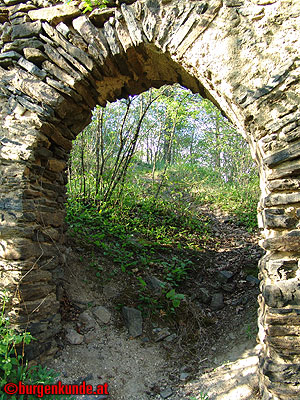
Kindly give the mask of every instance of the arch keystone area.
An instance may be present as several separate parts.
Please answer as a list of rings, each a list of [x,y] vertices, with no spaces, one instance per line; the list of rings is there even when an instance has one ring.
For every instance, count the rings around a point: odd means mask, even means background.
[[[27,327],[39,340],[30,350],[30,358],[56,351],[54,337],[60,329],[59,303],[56,297],[56,284],[64,258],[64,233],[65,169],[73,139],[90,122],[92,107],[169,83],[178,83],[212,100],[236,126],[249,143],[260,170],[261,196],[258,209],[263,238],[261,245],[267,252],[260,263],[261,293],[259,297],[259,336],[262,347],[259,370],[262,399],[299,399],[300,393],[300,229],[300,82],[300,4],[298,0],[210,0],[204,1],[182,0],[146,0],[111,2],[107,9],[94,11],[83,15],[77,2],[53,5],[47,0],[30,0],[23,3],[18,0],[0,0],[0,111],[2,122],[0,130],[0,247],[1,285],[10,291],[13,305],[12,315],[21,327]]]

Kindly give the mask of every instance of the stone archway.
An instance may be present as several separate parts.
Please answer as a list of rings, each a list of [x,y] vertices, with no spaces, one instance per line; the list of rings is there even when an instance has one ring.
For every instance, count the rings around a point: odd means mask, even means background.
[[[258,207],[260,224],[264,237],[261,245],[267,252],[260,265],[261,288],[259,318],[259,336],[262,346],[260,361],[260,380],[262,399],[298,399],[300,391],[300,274],[299,270],[300,238],[299,224],[300,216],[300,120],[299,47],[300,9],[298,0],[209,0],[205,1],[177,0],[152,0],[120,1],[121,5],[82,16],[77,3],[41,6],[39,1],[3,0],[0,10],[0,26],[2,46],[0,57],[0,110],[2,121],[0,140],[1,174],[1,208],[0,244],[1,281],[12,293],[13,312],[19,325],[28,328],[39,340],[32,353],[32,357],[55,350],[53,336],[61,328],[54,283],[64,259],[64,171],[73,138],[89,123],[92,108],[96,105],[141,92],[153,86],[177,82],[212,100],[237,127],[250,144],[253,156],[259,164],[261,181],[261,199]]]

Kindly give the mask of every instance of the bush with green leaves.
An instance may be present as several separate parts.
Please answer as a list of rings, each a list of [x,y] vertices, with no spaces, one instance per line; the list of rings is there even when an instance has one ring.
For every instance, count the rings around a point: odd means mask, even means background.
[[[0,313],[0,400],[36,400],[37,396],[35,395],[9,395],[4,392],[4,386],[8,383],[18,384],[20,381],[24,384],[37,385],[43,385],[56,383],[58,375],[52,370],[40,365],[32,366],[30,368],[24,356],[24,347],[34,339],[29,332],[19,332],[11,325],[9,317],[6,316],[6,306],[9,300],[7,293],[3,293],[0,297],[0,302],[2,306]],[[48,395],[43,398],[59,400],[57,396]],[[59,396],[60,400],[65,396]]]

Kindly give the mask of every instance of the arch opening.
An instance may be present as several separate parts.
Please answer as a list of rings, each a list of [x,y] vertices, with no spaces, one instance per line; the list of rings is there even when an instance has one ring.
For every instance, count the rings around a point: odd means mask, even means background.
[[[227,338],[235,334],[230,330],[241,331],[242,336],[246,336],[246,327],[250,330],[247,334],[255,336],[255,323],[253,318],[257,288],[253,290],[249,282],[244,284],[251,293],[245,314],[245,320],[240,327],[238,321],[239,316],[234,317],[236,306],[230,305],[229,317],[218,315],[218,328],[214,323],[214,312],[203,315],[203,308],[210,309],[211,294],[224,294],[225,301],[241,301],[241,296],[208,286],[208,282],[217,285],[218,275],[217,268],[226,266],[238,276],[245,278],[250,274],[255,274],[255,265],[260,253],[256,245],[247,238],[248,249],[239,248],[238,243],[231,246],[222,245],[222,252],[212,248],[212,244],[203,244],[207,240],[204,226],[210,217],[195,212],[197,194],[188,190],[186,180],[199,178],[197,185],[201,185],[201,177],[206,178],[204,169],[197,168],[197,162],[191,163],[190,168],[186,159],[184,177],[180,167],[170,166],[169,173],[173,187],[162,187],[156,206],[151,200],[151,182],[152,170],[147,163],[147,154],[142,165],[135,160],[134,183],[130,178],[130,184],[124,188],[122,199],[117,194],[113,197],[111,206],[100,205],[101,217],[98,210],[93,210],[95,195],[94,182],[75,182],[76,172],[81,175],[84,169],[87,179],[89,172],[95,174],[97,168],[92,159],[95,154],[94,146],[97,141],[97,115],[100,120],[102,114],[96,110],[94,116],[93,127],[87,129],[87,137],[77,137],[76,151],[77,157],[72,158],[73,182],[70,201],[69,220],[72,226],[79,234],[77,244],[83,250],[77,254],[75,246],[72,250],[72,283],[67,283],[69,271],[65,281],[69,292],[75,301],[81,297],[79,291],[74,289],[75,276],[80,276],[75,267],[83,274],[84,268],[78,264],[89,265],[92,272],[87,274],[87,278],[94,282],[98,296],[93,302],[90,295],[91,311],[98,303],[106,306],[107,299],[104,294],[101,303],[99,293],[106,293],[110,290],[117,296],[108,302],[143,310],[144,331],[154,340],[150,323],[157,323],[159,328],[167,324],[171,337],[176,331],[180,338],[181,345],[185,350],[177,348],[177,337],[168,351],[171,360],[167,368],[172,365],[175,352],[177,363],[194,365],[197,370],[197,360],[206,358],[205,350],[215,348],[208,357],[216,357],[221,351],[217,334],[221,331],[228,333]],[[167,304],[168,300],[165,296],[173,288],[179,296],[186,295],[187,303],[170,315],[170,308]],[[165,293],[157,296],[148,288],[148,277],[166,282],[171,286]],[[237,240],[230,230],[235,228],[228,219],[226,224],[227,230],[221,233],[222,241]],[[202,295],[208,295],[201,307],[197,308],[197,296],[192,296],[200,289]],[[108,128],[112,126],[120,128],[123,118],[123,114],[118,119],[119,123],[107,122]],[[181,193],[185,196],[194,196],[193,200],[180,201],[178,197]],[[243,266],[234,264],[228,260],[237,258]],[[116,113],[116,107],[110,106],[106,113]],[[149,375],[149,363],[145,361],[144,372]],[[81,151],[85,149],[84,167],[82,168]],[[195,224],[193,236],[188,224]],[[129,124],[134,132],[137,121],[131,124],[129,119]],[[154,175],[157,182],[164,170],[161,167],[160,176]],[[190,282],[199,282],[199,287],[193,286]],[[182,212],[182,205],[191,211]],[[232,281],[226,289],[233,290]],[[180,314],[180,322],[177,326],[178,321],[175,316]],[[174,230],[171,234],[168,226],[173,226]],[[179,231],[188,230],[187,236]],[[127,358],[125,353],[123,362],[127,364]],[[192,103],[187,110],[192,113]],[[154,103],[153,108],[157,111],[158,105]],[[124,103],[122,113],[127,110]],[[144,132],[148,126],[145,120]],[[220,223],[215,222],[214,230]],[[144,104],[149,99],[145,95]],[[69,368],[64,362],[64,370]],[[76,263],[75,257],[82,260]],[[212,190],[207,184],[206,190]],[[92,242],[87,245],[85,239]],[[149,219],[149,212],[154,218]],[[81,207],[77,205],[82,199]],[[83,288],[81,295],[85,297]],[[171,222],[165,222],[169,217]],[[171,190],[176,194],[170,195]],[[154,190],[153,197],[158,190]],[[178,274],[172,272],[177,269]],[[110,305],[109,310],[115,308]],[[184,99],[184,94],[179,98]],[[217,161],[213,164],[217,167]],[[146,286],[143,290],[143,282]],[[229,391],[228,387],[224,391]]]

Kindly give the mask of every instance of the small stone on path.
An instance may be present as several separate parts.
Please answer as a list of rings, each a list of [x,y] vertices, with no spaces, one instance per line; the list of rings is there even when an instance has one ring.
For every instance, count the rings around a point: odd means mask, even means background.
[[[212,297],[207,289],[199,287],[198,292],[196,294],[196,298],[201,302],[205,304],[209,304],[211,301]]]
[[[138,310],[134,308],[127,307],[123,307],[122,312],[125,322],[125,324],[128,330],[130,336],[135,337],[142,335],[142,316],[141,311]]]
[[[180,375],[180,380],[183,381],[184,381],[188,378],[190,374],[185,372],[182,372]]]
[[[170,397],[173,393],[172,389],[171,388],[167,388],[165,389],[160,392],[160,396],[164,399],[166,399]]]
[[[154,276],[148,276],[145,278],[146,284],[147,282],[148,287],[156,293],[160,294],[162,291],[162,289],[166,284]]]
[[[75,330],[71,328],[67,331],[66,335],[66,339],[70,344],[74,345],[78,345],[82,343],[84,338],[84,337],[75,331]]]
[[[91,343],[95,341],[97,336],[95,331],[91,330],[93,331],[90,331],[84,335],[84,342],[87,344]]]
[[[94,328],[96,324],[94,319],[91,315],[89,311],[84,311],[84,312],[80,314],[79,318],[79,322],[85,325],[83,326],[88,329],[93,328]]]
[[[157,334],[157,337],[155,338],[155,342],[158,342],[168,337],[169,335],[170,337],[170,333],[168,329],[169,328],[165,328],[161,329]]]
[[[248,275],[246,278],[247,281],[253,284],[259,285],[260,284],[260,280],[257,278],[251,275]]]
[[[210,306],[213,310],[220,310],[224,307],[224,303],[223,294],[221,293],[217,293],[212,296],[212,300]]]
[[[231,271],[223,270],[224,271],[219,271],[217,274],[216,278],[219,282],[223,283],[227,283],[229,279],[231,279],[233,277],[233,273]]]
[[[97,306],[92,309],[92,312],[96,318],[100,320],[102,323],[106,324],[110,321],[111,317],[111,314],[105,307],[101,306]]]

